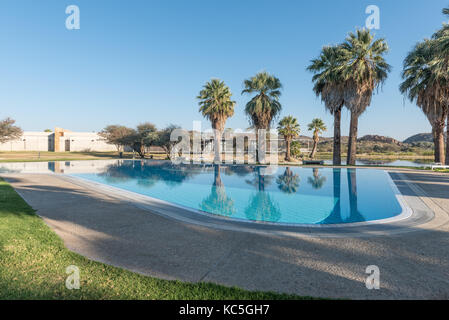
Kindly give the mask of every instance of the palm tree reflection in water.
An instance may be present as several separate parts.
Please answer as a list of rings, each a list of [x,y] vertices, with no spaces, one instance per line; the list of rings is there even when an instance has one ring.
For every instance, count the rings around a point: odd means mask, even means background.
[[[349,204],[350,212],[346,217],[342,217],[341,204],[341,168],[333,168],[333,196],[335,200],[335,204],[333,209],[331,213],[327,218],[322,221],[321,220],[321,224],[334,224],[339,223],[362,222],[366,220],[363,216],[358,210],[357,187],[356,173],[356,169],[347,169],[348,190],[349,196]]]
[[[257,192],[251,196],[251,198],[245,210],[245,214],[247,219],[255,221],[263,221],[274,222],[278,221],[281,217],[281,213],[278,204],[273,201],[269,193],[265,191],[265,187],[269,185],[273,179],[273,175],[265,175],[264,167],[259,166],[255,168],[254,176],[255,175],[253,180],[247,180],[247,183],[252,185],[257,188]]]
[[[204,199],[200,205],[200,209],[206,212],[219,214],[226,216],[231,216],[235,214],[236,210],[234,206],[234,202],[231,198],[227,196],[226,192],[225,187],[221,179],[220,165],[214,165],[214,180],[209,196]]]
[[[279,175],[276,181],[278,185],[279,190],[280,190],[285,193],[289,194],[296,193],[299,187],[300,182],[300,178],[298,174],[293,174],[292,170],[288,167],[287,167],[282,175]]]
[[[350,202],[350,217],[345,220],[350,220],[347,222],[356,221],[360,222],[365,221],[365,220],[364,216],[360,213],[358,209],[357,192],[357,190],[356,169],[347,169],[348,185],[349,196]]]
[[[255,221],[262,221],[275,222],[280,220],[281,214],[279,205],[273,197],[274,192],[266,191],[267,187],[275,181],[279,190],[283,193],[292,195],[298,192],[300,184],[300,175],[288,167],[277,177],[271,174],[266,174],[267,168],[260,166],[255,167],[241,166],[225,166],[214,165],[214,177],[209,195],[200,202],[199,208],[204,211],[225,216],[235,216],[237,212],[235,200],[227,195],[225,186],[220,176],[225,167],[227,175],[236,175],[241,177],[252,176],[244,181],[257,189],[249,197],[244,213],[247,219]],[[159,181],[170,187],[177,186],[201,173],[204,168],[191,166],[177,165],[166,163],[127,161],[121,163],[107,166],[103,173],[97,174],[113,185],[135,179],[140,186],[147,188],[153,188]],[[358,203],[357,178],[357,169],[347,169],[333,168],[333,191],[334,205],[328,217],[318,223],[323,224],[328,224],[358,222],[367,221],[359,210]],[[313,171],[313,177],[308,177],[308,182],[312,188],[317,190],[322,188],[326,182],[326,177],[320,174],[316,167]],[[342,200],[346,200],[341,193],[341,178],[342,170],[346,170],[349,205],[344,207]]]
[[[322,176],[319,172],[318,168],[314,168],[313,171],[313,178],[311,177],[308,178],[308,183],[311,184],[314,189],[321,189],[326,181],[327,180],[325,176]]]

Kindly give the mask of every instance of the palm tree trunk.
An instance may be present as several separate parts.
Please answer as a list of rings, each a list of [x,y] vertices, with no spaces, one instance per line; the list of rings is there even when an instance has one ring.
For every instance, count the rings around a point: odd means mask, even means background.
[[[435,125],[432,125],[432,134],[434,146],[434,162],[437,163],[438,163],[440,158],[439,153],[439,149],[437,147],[438,144],[437,139]]]
[[[259,129],[257,128],[255,129],[256,133],[256,149],[255,151],[256,163],[259,163]]]
[[[358,116],[355,112],[351,112],[350,129],[350,130],[347,155],[347,164],[350,165],[355,165],[356,159],[357,142],[358,124]]]
[[[214,158],[214,163],[221,163],[221,149],[222,131],[218,130],[219,129],[214,129],[214,149],[215,153]]]
[[[334,130],[333,149],[333,165],[341,165],[341,107],[334,111]]]
[[[309,157],[312,159],[314,158],[317,151],[318,141],[318,136],[317,132],[315,132],[313,138],[313,143],[314,141],[312,151]]]
[[[352,168],[347,170],[348,185],[350,208],[350,217],[354,217],[358,215],[358,203],[357,188],[356,171],[357,169]]]
[[[315,139],[314,139],[312,151],[309,156],[312,160],[314,158],[316,153],[317,147],[317,143]]]
[[[447,116],[446,139],[446,155],[445,164],[448,165],[449,165],[449,111],[447,115]]]
[[[257,129],[261,131],[257,133],[257,152],[256,150],[257,163],[260,163],[265,164],[266,156],[266,150],[267,138],[266,129]]]
[[[139,152],[139,154],[142,159],[145,158],[145,146],[143,142],[141,142]]]
[[[288,139],[286,139],[286,155],[285,160],[289,162],[290,161],[291,161],[290,157],[291,151],[291,141]]]
[[[444,163],[445,163],[445,158],[444,149],[445,145],[444,140],[444,121],[440,122],[435,125],[435,138],[436,142],[435,147],[435,162]],[[438,154],[438,159],[437,157]]]

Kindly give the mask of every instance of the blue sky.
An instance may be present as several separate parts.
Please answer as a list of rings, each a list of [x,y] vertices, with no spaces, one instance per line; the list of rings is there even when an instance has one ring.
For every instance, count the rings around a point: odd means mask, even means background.
[[[284,86],[281,101],[283,107],[282,116],[291,114],[299,119],[303,134],[309,134],[306,126],[314,116],[322,118],[328,125],[326,136],[332,136],[332,118],[312,92],[311,74],[305,70],[311,59],[318,55],[322,46],[342,42],[347,33],[365,25],[365,8],[372,3],[380,8],[381,25],[375,36],[385,37],[391,50],[386,59],[394,68],[381,92],[376,94],[371,105],[359,121],[359,135],[376,134],[391,136],[401,140],[415,133],[430,131],[430,126],[418,108],[404,99],[398,90],[403,58],[416,42],[431,35],[446,20],[440,11],[449,4],[447,0],[420,1],[416,0],[267,1],[263,0],[226,1],[204,0],[165,1],[48,0],[44,1],[2,0],[0,4],[0,118],[13,117],[24,130],[39,131],[57,126],[76,131],[96,131],[108,124],[120,123],[131,127],[143,121],[154,122],[159,128],[171,123],[192,129],[192,121],[202,119],[199,113],[196,97],[203,84],[212,78],[220,78],[228,84],[237,103],[235,116],[227,122],[227,127],[246,128],[248,123],[243,111],[248,96],[241,96],[242,82],[259,71],[265,70],[279,77]],[[66,30],[65,25],[65,8],[72,4],[80,6],[81,30]],[[343,134],[348,135],[349,115],[345,110],[342,118]]]

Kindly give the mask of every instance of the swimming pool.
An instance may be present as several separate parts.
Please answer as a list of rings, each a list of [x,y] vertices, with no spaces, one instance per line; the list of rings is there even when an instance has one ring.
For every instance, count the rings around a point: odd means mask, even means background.
[[[102,168],[93,173],[66,173],[73,176],[155,198],[202,213],[247,221],[300,225],[315,225],[344,224],[382,220],[399,216],[403,210],[398,198],[398,192],[388,173],[382,170],[364,169],[279,167],[275,173],[266,175],[266,168],[258,166],[230,165],[215,166],[211,165],[174,165],[169,162],[120,160],[106,163]]]

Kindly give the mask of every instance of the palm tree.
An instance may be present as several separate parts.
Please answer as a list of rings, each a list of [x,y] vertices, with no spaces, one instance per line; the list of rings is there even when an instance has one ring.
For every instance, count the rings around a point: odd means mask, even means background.
[[[313,148],[309,158],[313,159],[314,158],[317,151],[317,148],[319,140],[319,134],[327,130],[327,129],[324,123],[321,119],[316,118],[312,120],[312,121],[308,126],[308,130],[311,131],[313,130]]]
[[[280,112],[282,107],[279,101],[282,85],[278,78],[265,72],[262,72],[257,74],[253,77],[244,81],[244,89],[241,94],[257,94],[245,105],[245,112],[249,119],[250,124],[256,131],[257,148],[256,149],[256,162],[264,162],[265,150],[265,143],[259,143],[259,129],[269,130],[273,121]],[[263,159],[259,158],[262,153]],[[263,150],[259,150],[260,146]]]
[[[366,109],[370,105],[373,93],[386,79],[391,67],[385,60],[383,56],[388,52],[388,46],[386,42],[383,38],[375,40],[369,30],[361,29],[349,34],[341,47],[344,63],[341,70],[345,80],[344,87],[344,100],[346,107],[351,111],[350,131],[347,158],[347,164],[351,165],[355,165],[358,124],[358,118]]]
[[[449,24],[443,24],[443,27],[434,34],[432,38],[433,40],[435,57],[430,64],[435,78],[445,90],[442,91],[443,95],[441,100],[442,106],[445,110],[446,114],[447,127],[446,132],[448,138],[449,136],[449,98],[447,90],[449,86]],[[446,140],[445,164],[449,165],[449,139]],[[449,16],[449,8],[444,8],[442,12],[447,16]],[[440,158],[439,162],[443,162],[441,155],[443,151],[439,150]],[[438,146],[441,142],[441,133],[438,137]],[[443,127],[444,125],[444,120],[443,121]]]
[[[334,117],[333,159],[333,165],[341,165],[341,113],[344,102],[344,88],[345,82],[342,76],[341,70],[343,54],[341,48],[338,46],[327,46],[322,49],[319,58],[312,60],[307,70],[314,73],[312,80],[315,84],[313,89],[316,95],[321,97],[321,101],[324,102],[326,108]]]
[[[228,118],[233,116],[234,112],[235,101],[231,101],[232,94],[228,86],[226,86],[224,82],[218,79],[212,79],[211,81],[206,83],[198,96],[200,108],[199,110],[202,114],[205,117],[211,121],[212,128],[214,129],[214,147],[215,153],[214,162],[219,163],[221,162],[221,140],[225,126],[226,121]]]
[[[291,158],[291,143],[292,139],[297,137],[298,135],[299,137],[300,130],[300,126],[298,123],[297,119],[292,116],[287,116],[280,120],[280,121],[278,125],[278,133],[284,137],[286,144],[286,153],[285,160],[290,162]]]
[[[435,39],[430,40],[426,39],[416,45],[412,51],[407,56],[404,61],[404,69],[402,73],[403,81],[400,86],[400,91],[408,97],[410,101],[414,102],[418,105],[427,117],[432,127],[435,147],[435,162],[444,162],[444,128],[448,110],[447,106],[448,88],[446,84],[445,75],[439,76],[437,72],[433,66],[435,66],[434,62],[437,44]]]

